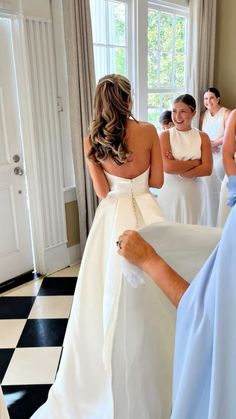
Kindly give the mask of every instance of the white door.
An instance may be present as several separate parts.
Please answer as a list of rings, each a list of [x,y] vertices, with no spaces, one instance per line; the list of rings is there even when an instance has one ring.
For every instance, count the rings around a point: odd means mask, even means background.
[[[21,136],[17,96],[16,80],[14,69],[14,61],[11,37],[11,22],[9,18],[0,18],[0,283],[33,269],[33,261],[30,230],[29,214],[27,202],[26,181],[24,170],[22,149],[21,144]]]

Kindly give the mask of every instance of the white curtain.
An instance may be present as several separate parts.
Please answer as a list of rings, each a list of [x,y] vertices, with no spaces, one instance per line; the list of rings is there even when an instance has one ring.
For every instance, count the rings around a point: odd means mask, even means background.
[[[89,0],[63,0],[63,9],[65,38],[69,91],[70,115],[72,145],[76,184],[76,189],[79,212],[81,253],[83,251],[89,230],[91,226],[98,201],[96,196],[89,176],[86,167],[83,150],[83,139],[88,131],[88,127],[92,117],[92,110],[93,98],[95,87],[95,75],[93,51],[92,31]]]
[[[215,38],[216,32],[216,14],[217,0],[189,0],[189,34],[187,76],[187,89],[189,93],[193,95],[197,103],[197,114],[195,120],[195,125],[198,126],[199,117],[203,99],[203,91],[208,87],[213,85],[214,75]]]

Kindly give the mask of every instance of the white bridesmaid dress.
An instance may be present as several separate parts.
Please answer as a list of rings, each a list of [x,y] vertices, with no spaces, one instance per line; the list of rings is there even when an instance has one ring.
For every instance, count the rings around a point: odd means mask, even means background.
[[[166,220],[170,222],[175,222],[187,224],[200,224],[202,217],[203,198],[202,193],[202,177],[187,178],[180,175],[165,173],[164,181],[164,185],[159,191],[157,201]],[[174,127],[169,130],[171,151],[173,156],[176,160],[180,160],[184,161],[196,159],[201,159],[201,138],[198,130],[194,128],[187,131],[179,131]]]

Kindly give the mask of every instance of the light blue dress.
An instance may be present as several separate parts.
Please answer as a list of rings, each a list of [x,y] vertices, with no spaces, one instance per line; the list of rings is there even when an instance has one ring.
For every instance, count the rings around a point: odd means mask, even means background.
[[[171,419],[236,419],[236,329],[235,325],[236,313],[236,204],[236,176],[231,176],[228,183],[229,191],[229,205],[233,207],[224,228],[221,240],[218,245],[199,272],[182,298],[178,306],[174,364],[173,405]]]

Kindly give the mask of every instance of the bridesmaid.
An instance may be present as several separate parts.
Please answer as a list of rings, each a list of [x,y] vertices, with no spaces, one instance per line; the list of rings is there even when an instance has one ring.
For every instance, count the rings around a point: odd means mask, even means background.
[[[224,175],[224,170],[222,158],[222,147],[224,134],[226,123],[230,113],[230,110],[220,105],[220,93],[218,89],[214,87],[210,87],[204,91],[204,102],[205,110],[201,113],[200,120],[200,129],[208,134],[211,142],[211,147],[213,155],[213,168],[212,175],[204,179],[204,200],[205,204],[203,224],[215,226],[216,224],[219,204],[221,185]]]
[[[212,157],[210,141],[208,135],[192,127],[191,124],[196,112],[196,103],[194,98],[188,94],[183,94],[175,99],[172,109],[172,119],[175,127],[163,131],[160,135],[163,163],[165,175],[164,184],[158,195],[158,202],[165,217],[168,221],[189,224],[200,224],[202,215],[202,177],[210,175],[212,170]]]

